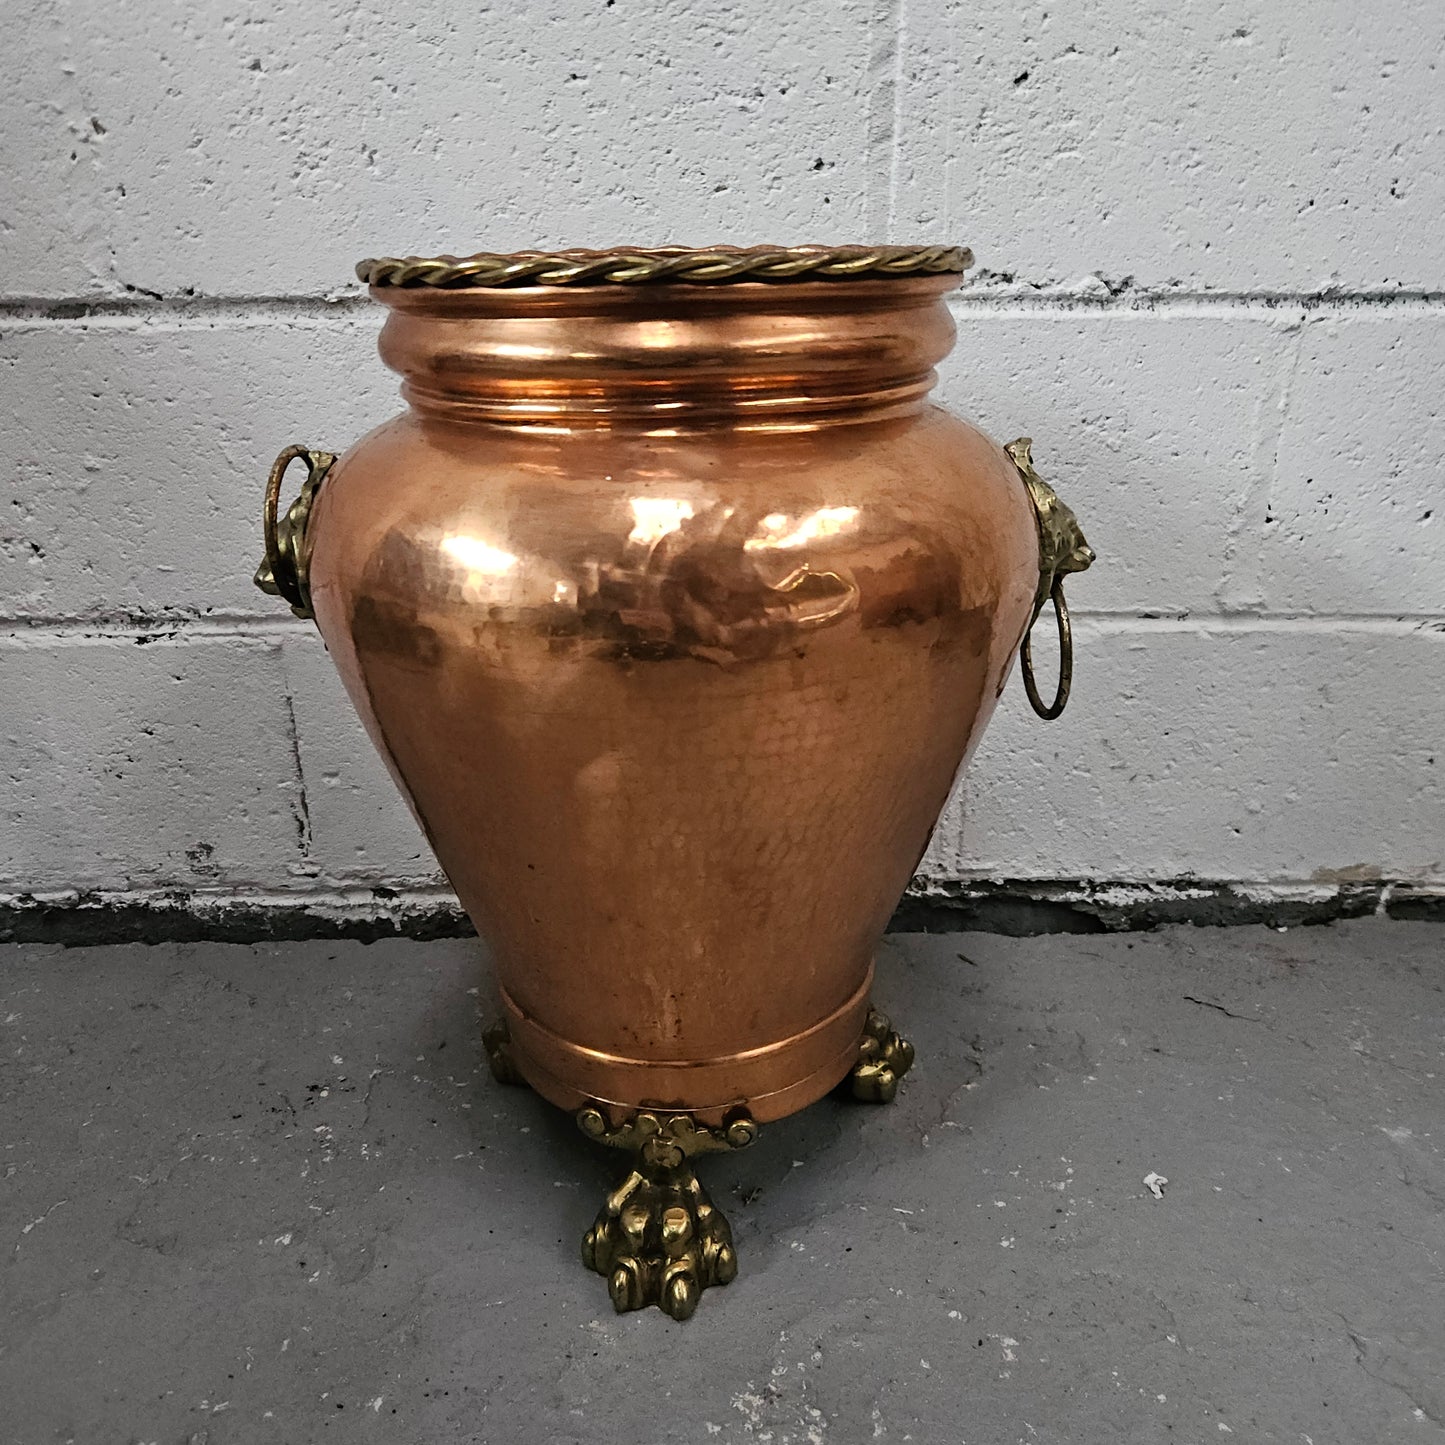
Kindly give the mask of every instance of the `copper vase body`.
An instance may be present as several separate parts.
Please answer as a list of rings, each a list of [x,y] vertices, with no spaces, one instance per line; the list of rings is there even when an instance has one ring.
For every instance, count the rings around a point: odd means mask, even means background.
[[[487,1041],[495,1072],[574,1112],[588,1136],[630,1151],[634,1164],[583,1240],[583,1261],[606,1276],[618,1310],[654,1303],[679,1319],[738,1269],[730,1232],[689,1163],[697,1154],[746,1146],[761,1125],[805,1107],[848,1077],[855,1098],[888,1102],[914,1054],[870,1003],[874,949],[1022,645],[1025,683],[1036,711],[1053,718],[1067,701],[1071,645],[1060,579],[1093,560],[1071,513],[1032,468],[1026,439],[1003,448],[927,400],[955,330],[944,297],[969,259],[962,247],[804,247],[496,255],[362,263],[374,296],[392,308],[380,344],[410,406],[342,456],[288,447],[268,481],[261,586],[316,620],[356,707],[490,951],[505,1019]],[[1032,677],[1026,630],[1052,598],[1064,663],[1053,703],[1041,700]],[[276,506],[286,468],[304,457],[309,477],[284,517]]]
[[[998,445],[925,399],[955,329],[942,297],[953,277],[908,279],[462,291],[376,290],[393,309],[380,340],[383,359],[402,374],[410,410],[360,441],[330,472],[311,512],[309,578],[314,615],[353,700],[491,953],[520,1073],[562,1107],[682,1109],[711,1124],[740,1104],[760,1123],[802,1108],[835,1086],[854,1063],[868,1005],[874,948],[924,849],[955,775],[986,725],[1031,615],[1040,572],[1036,517],[1015,465]]]

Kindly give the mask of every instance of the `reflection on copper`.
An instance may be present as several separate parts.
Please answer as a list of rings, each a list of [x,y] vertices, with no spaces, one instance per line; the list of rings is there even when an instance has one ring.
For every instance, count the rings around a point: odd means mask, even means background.
[[[493,577],[509,571],[517,565],[518,559],[514,554],[473,537],[458,535],[443,537],[440,545],[443,550],[461,562],[470,572],[485,577]]]
[[[758,533],[743,544],[748,551],[800,548],[812,541],[835,536],[847,529],[856,521],[860,510],[855,506],[832,506],[821,508],[797,520],[782,513],[772,513],[762,518],[758,525]]]
[[[635,520],[628,537],[628,542],[645,546],[655,544],[670,534],[678,531],[684,523],[695,514],[691,503],[681,499],[661,497],[633,497],[629,504]]]

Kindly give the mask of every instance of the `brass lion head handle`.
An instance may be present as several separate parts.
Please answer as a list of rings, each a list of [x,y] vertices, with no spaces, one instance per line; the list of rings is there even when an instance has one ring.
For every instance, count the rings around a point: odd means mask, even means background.
[[[334,454],[293,445],[282,451],[271,468],[266,487],[263,515],[265,555],[254,576],[255,585],[266,593],[284,598],[298,617],[313,618],[308,580],[312,545],[306,528],[317,491],[336,460]],[[306,461],[307,475],[298,496],[284,514],[278,517],[280,490],[284,474],[292,462],[301,458]]]
[[[1073,511],[1062,501],[1047,482],[1035,471],[1031,458],[1031,439],[1026,437],[1007,443],[1004,449],[1020,474],[1034,508],[1039,538],[1039,581],[1034,600],[1033,614],[1020,651],[1021,669],[1028,698],[1036,713],[1047,721],[1057,718],[1065,709],[1071,688],[1073,658],[1071,624],[1063,590],[1063,576],[1088,569],[1096,556],[1086,541]],[[1060,673],[1053,704],[1045,705],[1037,689],[1031,657],[1031,632],[1046,600],[1054,604],[1060,647]]]

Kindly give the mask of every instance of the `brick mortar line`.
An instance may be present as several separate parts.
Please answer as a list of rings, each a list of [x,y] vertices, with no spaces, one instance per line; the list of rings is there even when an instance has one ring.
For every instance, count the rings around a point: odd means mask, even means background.
[[[1033,316],[1108,315],[1238,315],[1288,318],[1295,313],[1330,315],[1395,313],[1445,315],[1445,290],[1303,292],[1285,291],[1207,291],[1130,288],[1098,292],[1026,286],[965,288],[949,298],[954,312]],[[365,295],[322,297],[274,295],[146,299],[116,298],[0,298],[0,331],[99,327],[121,329],[295,325],[350,325],[367,318],[379,324],[384,313]]]
[[[1445,613],[1369,614],[1229,613],[1164,616],[1124,611],[1115,612],[1072,610],[1075,632],[1085,637],[1137,634],[1170,634],[1288,632],[1305,634],[1340,633],[1445,636]],[[0,647],[66,645],[96,641],[186,643],[213,640],[272,641],[315,635],[310,621],[283,615],[275,617],[169,618],[0,618]]]
[[[1114,314],[1255,314],[1287,317],[1296,312],[1330,314],[1397,311],[1437,314],[1445,310],[1445,290],[1371,290],[1302,292],[1265,290],[1249,291],[1208,291],[1131,288],[1100,292],[1042,287],[966,287],[949,298],[955,310],[995,309],[1007,314],[1074,314],[1080,312]]]
[[[864,195],[864,218],[869,235],[891,235],[899,151],[900,117],[898,112],[900,67],[903,59],[902,26],[904,0],[871,0],[867,23],[866,109],[865,132],[867,184]]]

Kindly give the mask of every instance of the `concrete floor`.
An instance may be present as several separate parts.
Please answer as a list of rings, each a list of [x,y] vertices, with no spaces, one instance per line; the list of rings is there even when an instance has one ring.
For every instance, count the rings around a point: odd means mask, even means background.
[[[618,1318],[576,1249],[618,1164],[528,1092],[495,1087],[478,1054],[475,941],[0,949],[0,1439],[3,1443],[450,1442],[939,1442],[1419,1442],[1445,1439],[1445,930],[1369,919],[1315,930],[1174,930],[1135,936],[894,936],[880,959],[879,1000],[918,1045],[919,1062],[891,1109],[826,1101],[704,1169],[714,1197],[734,1221],[743,1273],[681,1326],[654,1310]],[[1168,1177],[1158,1200],[1142,1182],[1151,1172]]]

